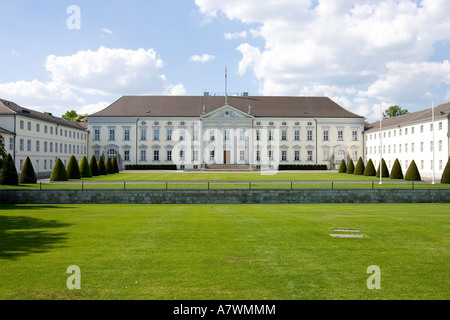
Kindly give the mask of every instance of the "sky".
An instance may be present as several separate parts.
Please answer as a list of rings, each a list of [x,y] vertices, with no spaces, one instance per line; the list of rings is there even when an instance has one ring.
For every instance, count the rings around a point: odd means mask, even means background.
[[[348,110],[365,117],[371,123],[379,118],[381,109],[386,109],[391,105],[398,105],[412,112],[450,101],[450,0],[444,0],[218,0],[110,0],[106,1],[22,0],[10,1],[0,0],[0,40],[0,97],[26,107],[60,116],[69,110],[91,114],[103,109],[124,95],[202,95],[206,92],[223,95],[225,91],[225,67],[227,71],[227,93],[273,96],[327,96]]]

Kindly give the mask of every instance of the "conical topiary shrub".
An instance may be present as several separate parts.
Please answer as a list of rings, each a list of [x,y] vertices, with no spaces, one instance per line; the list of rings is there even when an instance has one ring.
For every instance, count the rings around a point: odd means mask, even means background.
[[[352,159],[350,159],[347,167],[347,174],[353,174],[355,169],[354,164]]]
[[[92,156],[89,164],[92,176],[98,176],[100,175],[99,172],[97,161],[95,157],[96,156]]]
[[[18,185],[18,177],[17,170],[11,155],[9,153],[6,158],[3,162],[3,167],[1,168],[0,175],[0,185]]]
[[[402,179],[404,178],[400,163],[399,162],[398,157],[395,161],[390,174],[389,178],[392,179]]]
[[[365,170],[365,166],[361,157],[358,160],[357,164],[354,171],[354,175],[363,175]]]
[[[385,178],[389,178],[390,176],[388,168],[384,159],[383,157],[382,159],[382,177]],[[379,178],[380,178],[380,167],[379,165],[376,173],[376,177]]]
[[[112,160],[112,164],[114,172],[115,173],[119,173],[119,169],[117,159],[115,156]]]
[[[441,179],[441,183],[445,183],[446,184],[450,183],[450,156],[448,160],[448,161],[442,175]]]
[[[100,156],[99,160],[98,161],[98,165],[99,175],[106,175],[108,174],[107,171],[104,159],[103,160],[103,156]]]
[[[114,168],[112,164],[112,161],[110,157],[107,157],[105,164],[106,168],[107,174],[114,174]]]
[[[85,178],[91,178],[92,176],[91,170],[88,162],[86,156],[83,156],[79,164],[80,177]]]
[[[421,181],[421,176],[419,172],[418,168],[414,160],[413,160],[409,166],[405,174],[405,180],[412,181]]]
[[[67,166],[67,173],[68,179],[80,179],[81,177],[78,163],[74,155],[72,155],[69,159]]]
[[[343,158],[340,164],[339,171],[337,172],[342,173],[346,173],[347,171],[347,166],[344,159]]]
[[[371,159],[370,158],[367,164],[364,172],[364,176],[374,176],[376,175],[376,171],[373,163]]]
[[[19,184],[36,184],[37,180],[35,172],[33,166],[29,157],[27,157],[22,168],[21,173],[19,177]]]
[[[67,172],[64,165],[60,159],[58,158],[53,169],[51,174],[50,181],[68,181],[68,177]]]

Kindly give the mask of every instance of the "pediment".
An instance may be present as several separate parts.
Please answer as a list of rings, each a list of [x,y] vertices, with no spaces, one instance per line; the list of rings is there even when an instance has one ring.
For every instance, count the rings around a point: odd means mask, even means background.
[[[210,112],[203,115],[202,116],[203,119],[251,119],[254,117],[253,116],[238,109],[237,108],[227,104],[223,106]]]

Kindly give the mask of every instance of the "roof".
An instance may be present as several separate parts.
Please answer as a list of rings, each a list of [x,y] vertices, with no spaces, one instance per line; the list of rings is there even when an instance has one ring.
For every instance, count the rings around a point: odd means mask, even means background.
[[[225,105],[225,96],[124,96],[106,108],[88,117],[200,117],[203,113],[203,106],[205,106],[205,113],[208,113]],[[327,118],[331,117],[336,118],[364,118],[346,110],[330,99],[326,97],[297,97],[275,96],[230,96],[226,98],[228,104],[246,113],[247,114],[251,105],[252,115],[256,117],[284,117],[307,118],[317,117]]]
[[[402,125],[421,121],[426,120],[432,120],[432,108],[427,109],[395,117],[382,120],[382,126],[383,128]],[[440,117],[450,117],[450,102],[439,105],[434,108],[434,114],[435,118]],[[365,125],[365,131],[376,130],[380,130],[380,121],[379,121]]]
[[[14,135],[14,133],[8,130],[1,127],[0,128],[0,134],[9,134]]]
[[[20,106],[13,102],[2,99],[0,99],[0,115],[18,115],[44,121],[77,129],[83,130],[87,130],[87,124],[83,123],[79,123],[70,121],[44,113],[33,110]]]

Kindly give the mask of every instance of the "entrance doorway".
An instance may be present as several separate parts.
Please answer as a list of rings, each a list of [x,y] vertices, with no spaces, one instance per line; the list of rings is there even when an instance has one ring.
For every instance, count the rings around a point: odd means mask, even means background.
[[[230,151],[224,151],[224,164],[230,164],[231,160],[230,159]]]

